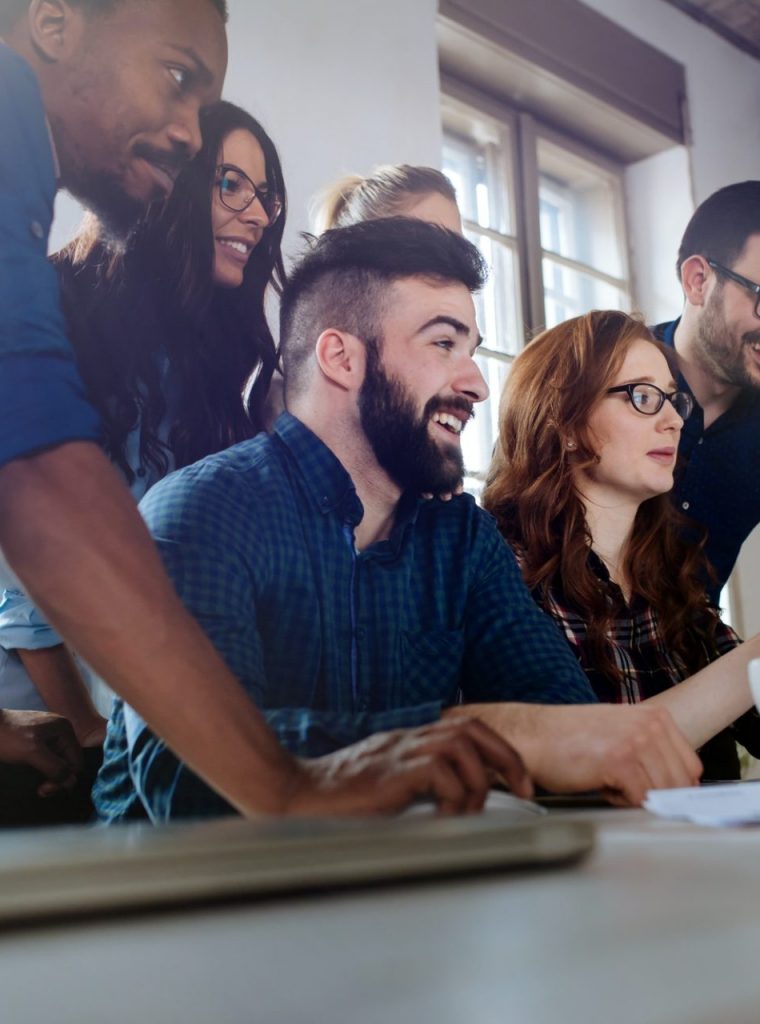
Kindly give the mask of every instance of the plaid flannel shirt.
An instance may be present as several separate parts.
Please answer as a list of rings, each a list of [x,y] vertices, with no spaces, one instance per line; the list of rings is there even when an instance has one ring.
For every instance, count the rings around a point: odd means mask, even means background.
[[[385,729],[422,725],[437,720],[443,708],[461,701],[595,702],[594,693],[553,625],[530,598],[514,558],[489,516],[466,495],[447,503],[402,496],[391,537],[358,553],[353,532],[364,512],[349,475],[331,451],[297,419],[284,413],[271,436],[262,435],[169,476],[151,490],[140,506],[177,590],[286,747],[300,755],[316,757]],[[117,701],[110,722],[103,767],[93,797],[103,820],[149,815],[154,820],[231,812],[228,806],[184,766],[128,707]]]
[[[553,588],[547,597],[534,593],[536,600],[558,625],[579,662],[600,701],[605,703],[634,704],[656,695],[683,681],[689,675],[684,665],[667,650],[656,612],[641,596],[635,594],[627,604],[619,587],[611,580],[605,564],[591,550],[588,563],[608,590],[610,601],[618,610],[608,629],[607,636],[620,679],[615,679],[605,675],[595,666],[588,642],[586,618],[569,605],[559,587]],[[760,756],[760,719],[754,709],[737,721],[729,732],[719,734],[700,750],[705,768],[705,778],[737,778],[739,767],[734,744],[735,738],[755,756]],[[706,606],[705,614],[716,618],[715,646],[718,657],[735,648],[741,641],[733,629],[723,622],[712,607]],[[716,653],[705,650],[705,663],[715,659]]]

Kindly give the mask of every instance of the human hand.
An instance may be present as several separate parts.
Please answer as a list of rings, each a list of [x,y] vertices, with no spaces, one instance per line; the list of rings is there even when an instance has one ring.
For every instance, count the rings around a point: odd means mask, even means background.
[[[73,730],[69,722],[60,716],[45,712],[0,710],[0,762],[27,765],[41,772],[48,781],[41,783],[38,789],[39,796],[46,796],[60,788],[70,788],[76,783],[76,775],[82,768],[82,755]]]
[[[353,815],[392,814],[402,810],[417,798],[429,798],[435,801],[441,814],[470,813],[481,810],[491,784],[497,776],[508,784],[516,796],[531,797],[533,788],[519,754],[482,722],[464,718],[446,720],[417,729],[381,733],[325,757],[301,762],[302,771],[286,805],[286,813],[302,815]]]
[[[598,788],[611,803],[622,806],[642,804],[648,790],[697,785],[702,771],[701,762],[665,708],[638,704],[630,706],[608,705],[557,706],[541,708],[543,722],[539,723],[535,739],[539,741],[535,755],[526,759],[537,782],[553,792],[576,792]]]

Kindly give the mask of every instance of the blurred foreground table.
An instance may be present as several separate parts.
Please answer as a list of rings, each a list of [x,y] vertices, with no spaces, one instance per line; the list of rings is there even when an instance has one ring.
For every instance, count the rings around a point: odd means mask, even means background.
[[[609,1024],[748,1024],[760,1018],[760,830],[710,830],[659,821],[642,811],[554,811],[551,819],[592,821],[598,828],[597,847],[586,861],[571,867],[290,898],[232,906],[0,931],[0,1019],[3,1024],[49,1021],[58,1024],[117,1024],[122,1021],[203,1024],[256,1021],[301,1024],[387,1021],[446,1024]]]

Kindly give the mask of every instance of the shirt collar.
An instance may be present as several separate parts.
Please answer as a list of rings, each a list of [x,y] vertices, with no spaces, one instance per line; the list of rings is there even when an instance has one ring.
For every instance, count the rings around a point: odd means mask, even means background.
[[[662,342],[671,348],[675,348],[675,333],[680,321],[680,317],[673,321],[660,324],[652,329],[653,334]]]
[[[675,333],[680,321],[680,317],[672,322],[660,324],[653,328],[652,332],[657,340],[675,351]],[[695,409],[687,423],[692,423],[698,419],[700,420],[700,433],[701,431],[701,407],[682,372],[679,368],[677,384],[679,390],[686,391],[694,400]]]
[[[291,453],[305,488],[315,509],[323,515],[336,510],[344,522],[356,527],[363,517],[364,510],[350,475],[332,451],[304,424],[290,413],[284,411],[274,424],[273,432]],[[415,523],[420,509],[424,502],[410,492],[405,492],[398,503],[393,530],[387,543],[394,554],[399,551],[407,529]]]
[[[361,521],[364,511],[349,474],[331,450],[304,424],[290,413],[284,411],[276,421],[273,432],[286,447],[292,455],[305,489],[316,510],[323,514],[340,509],[342,519],[355,525]]]

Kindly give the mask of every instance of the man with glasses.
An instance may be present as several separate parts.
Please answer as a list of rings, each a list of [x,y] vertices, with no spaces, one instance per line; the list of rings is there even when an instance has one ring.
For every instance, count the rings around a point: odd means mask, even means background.
[[[671,719],[661,708],[600,706],[573,654],[554,625],[538,608],[494,522],[469,496],[425,502],[420,494],[453,492],[463,477],[461,433],[489,390],[474,359],[480,341],[471,294],[483,284],[484,266],[478,250],[458,234],[413,218],[368,221],[324,234],[292,274],[282,296],[280,335],[287,411],[280,416],[271,435],[260,435],[171,475],[152,488],[140,506],[181,595],[285,745],[300,755],[322,755],[381,730],[470,717],[485,722],[517,748],[537,783],[562,792],[602,788],[637,804],[651,787],[688,784],[699,772],[699,763]],[[154,820],[225,813],[229,809],[176,758],[131,708],[119,703],[113,712],[105,762],[93,794],[99,813],[107,822],[148,816]]]
[[[688,390],[695,400],[695,409],[684,425],[679,450],[682,465],[673,495],[681,511],[707,529],[707,555],[718,575],[710,594],[716,602],[736,562],[742,543],[760,521],[760,181],[751,180],[724,187],[700,205],[689,222],[680,245],[677,268],[686,301],[681,319],[655,327],[655,335],[676,350],[681,374],[678,386]]]
[[[490,769],[503,770],[519,781],[523,772],[507,745],[478,723],[449,723],[412,734],[397,733],[319,761],[300,761],[285,751],[175,595],[127,490],[97,445],[99,426],[76,369],[59,305],[57,279],[45,256],[56,190],[61,184],[96,212],[113,237],[123,241],[147,205],[169,195],[179,170],[200,148],[199,110],[218,101],[226,68],[225,0],[1,0],[0,13],[0,409],[0,545],[31,596],[56,628],[195,770],[242,813],[307,814],[372,813],[398,810],[420,793],[438,797],[448,810],[480,806],[487,792]]]

